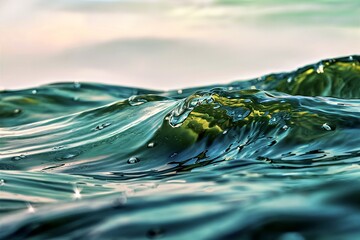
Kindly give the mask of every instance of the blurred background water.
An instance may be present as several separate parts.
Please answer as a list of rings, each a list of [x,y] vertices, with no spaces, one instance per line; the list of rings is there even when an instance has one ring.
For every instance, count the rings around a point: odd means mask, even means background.
[[[0,5],[0,88],[23,88],[51,82],[68,81],[89,81],[155,89],[173,89],[227,82],[237,79],[246,79],[259,76],[271,72],[291,70],[306,64],[327,58],[353,54],[359,51],[360,29],[360,2],[356,0],[320,0],[316,1],[260,0],[256,1],[238,0],[147,0],[81,0],[77,1],[63,0],[50,1],[44,0],[1,0]]]

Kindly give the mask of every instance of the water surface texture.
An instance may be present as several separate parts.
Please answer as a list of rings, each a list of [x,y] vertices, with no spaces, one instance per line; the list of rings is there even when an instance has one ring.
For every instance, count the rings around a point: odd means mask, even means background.
[[[73,239],[143,239],[152,238],[175,239],[356,239],[360,234],[360,56],[353,56],[324,60],[287,73],[271,74],[251,80],[234,82],[230,84],[169,91],[157,91],[99,84],[77,82],[52,84],[30,89],[0,92],[0,239],[26,238],[45,239],[58,237]]]

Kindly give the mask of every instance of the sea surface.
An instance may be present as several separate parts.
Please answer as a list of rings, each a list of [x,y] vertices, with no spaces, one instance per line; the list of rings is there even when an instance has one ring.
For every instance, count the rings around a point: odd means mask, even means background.
[[[355,55],[325,60],[305,66],[291,72],[271,74],[254,79],[226,84],[168,91],[160,91],[82,82],[68,82],[51,84],[22,90],[4,90],[0,92],[0,239],[153,239],[268,239],[291,240],[316,239],[359,239],[360,232],[360,56]]]

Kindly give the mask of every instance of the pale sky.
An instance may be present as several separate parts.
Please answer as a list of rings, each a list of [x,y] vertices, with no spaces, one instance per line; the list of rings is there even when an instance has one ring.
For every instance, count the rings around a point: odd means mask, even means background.
[[[271,72],[288,71],[322,59],[360,53],[360,1],[347,0],[337,4],[320,1],[316,4],[311,1],[290,4],[283,0],[280,5],[276,0],[271,4],[265,1],[260,1],[256,4],[247,2],[239,4],[222,4],[209,1],[114,1],[84,0],[75,2],[67,0],[48,1],[42,0],[1,0],[0,8],[0,87],[8,89],[35,87],[41,84],[66,81],[86,81],[164,90],[230,82],[236,80],[257,77]]]

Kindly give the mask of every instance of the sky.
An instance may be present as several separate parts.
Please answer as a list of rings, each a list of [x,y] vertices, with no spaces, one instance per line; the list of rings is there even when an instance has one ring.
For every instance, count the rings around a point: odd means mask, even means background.
[[[320,0],[316,1],[260,0],[256,1],[238,0],[199,1],[151,0],[146,1],[92,0],[71,1],[67,0],[1,0],[0,8],[0,88],[5,89],[30,88],[49,83],[69,81],[92,82],[164,90],[207,85],[248,79],[274,72],[290,71],[307,64],[314,63],[322,59],[356,54],[360,54],[360,0]]]

